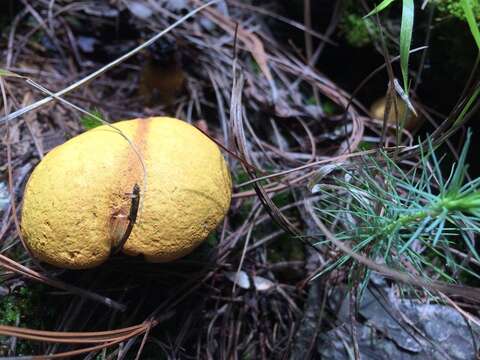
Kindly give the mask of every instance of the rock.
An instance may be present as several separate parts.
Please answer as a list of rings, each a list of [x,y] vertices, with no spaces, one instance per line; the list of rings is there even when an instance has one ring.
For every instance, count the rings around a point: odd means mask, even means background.
[[[468,323],[457,310],[449,306],[436,304],[423,304],[416,300],[406,300],[398,299],[390,287],[370,285],[365,291],[360,303],[359,314],[366,321],[355,324],[361,360],[387,359],[391,360],[444,359],[452,359],[459,360],[476,359],[477,347],[480,342],[480,327],[473,323]],[[322,358],[339,360],[350,359],[353,352],[351,337],[351,328],[348,317],[349,311],[349,302],[338,292],[335,297],[342,300],[338,316],[343,324],[321,335],[317,345],[317,349]]]

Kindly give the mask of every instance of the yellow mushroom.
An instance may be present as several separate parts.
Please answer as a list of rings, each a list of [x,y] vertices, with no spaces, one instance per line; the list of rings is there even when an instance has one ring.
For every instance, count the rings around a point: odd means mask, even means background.
[[[29,248],[36,258],[59,267],[77,269],[94,267],[104,262],[119,243],[127,230],[133,205],[132,192],[137,184],[139,192],[138,213],[135,224],[121,251],[129,255],[143,255],[148,261],[165,262],[179,258],[189,253],[203,241],[211,231],[215,229],[228,210],[230,204],[232,187],[230,173],[218,146],[196,128],[180,120],[164,117],[130,120],[114,123],[115,127],[101,126],[73,138],[53,150],[40,162],[31,175],[26,187],[22,212],[22,233]],[[119,129],[129,141],[120,135]]]
[[[407,113],[408,108],[404,101],[401,98],[397,97],[395,99],[396,101],[397,115],[395,111],[395,106],[393,98],[392,98],[389,112],[387,120],[388,124],[395,127],[397,119],[400,125],[402,120],[406,117],[404,125],[404,128],[408,130],[414,130],[419,123],[419,118],[410,111]],[[386,111],[387,97],[383,97],[378,99],[371,105],[370,110],[370,115],[374,118],[383,121],[385,111]]]

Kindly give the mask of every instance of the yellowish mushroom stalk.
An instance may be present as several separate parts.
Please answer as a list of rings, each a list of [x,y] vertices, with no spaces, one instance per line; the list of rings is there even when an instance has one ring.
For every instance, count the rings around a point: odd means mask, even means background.
[[[122,249],[127,255],[143,255],[148,261],[165,262],[177,259],[193,251],[223,219],[230,206],[232,186],[229,170],[218,146],[196,128],[180,120],[164,117],[122,121],[114,124],[130,141],[121,136],[118,131],[108,126],[101,126],[75,137],[51,151],[38,165],[33,172],[26,187],[22,212],[22,232],[26,242],[33,255],[43,261],[59,267],[77,269],[94,267],[106,261],[114,247],[118,246],[128,227],[132,206],[132,191],[137,184],[140,192],[136,222]]]
[[[395,127],[397,119],[400,125],[403,119],[405,119],[403,127],[408,130],[414,130],[417,126],[421,124],[421,119],[410,111],[407,112],[408,108],[404,101],[398,97],[396,97],[396,106],[397,112],[395,112],[395,105],[393,99],[391,101],[391,105],[387,119],[387,123],[391,126]],[[383,121],[386,108],[387,100],[386,96],[378,99],[371,105],[370,110],[370,115],[375,119]]]

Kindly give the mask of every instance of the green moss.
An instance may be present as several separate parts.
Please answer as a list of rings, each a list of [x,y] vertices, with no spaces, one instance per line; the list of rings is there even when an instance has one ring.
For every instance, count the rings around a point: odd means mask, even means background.
[[[54,318],[53,309],[46,307],[43,302],[42,298],[44,294],[44,290],[43,286],[37,285],[33,285],[28,287],[24,286],[16,290],[11,293],[0,298],[0,324],[4,325],[17,326],[25,328],[43,329],[45,323]],[[34,342],[25,341],[18,339],[16,349],[16,355],[27,355],[35,353],[37,350]],[[0,356],[5,356],[4,350],[9,348],[9,338],[1,336],[0,339]]]
[[[464,12],[462,8],[461,2],[458,0],[433,0],[432,2],[440,13],[453,16],[462,20],[466,20]],[[480,20],[480,3],[477,1],[470,1],[470,5],[477,20]]]
[[[18,318],[19,324],[24,324],[32,308],[33,303],[32,295],[32,291],[25,287],[22,287],[17,294],[10,294],[3,297],[0,302],[0,323],[7,325],[15,325]]]
[[[340,23],[340,27],[343,34],[349,45],[356,47],[362,47],[371,44],[374,39],[375,39],[378,32],[375,25],[372,20],[368,18],[364,19],[361,15],[353,12],[346,11],[343,16]]]
[[[339,113],[340,112],[340,108],[338,105],[327,99],[322,103],[324,113],[328,116],[332,116]]]

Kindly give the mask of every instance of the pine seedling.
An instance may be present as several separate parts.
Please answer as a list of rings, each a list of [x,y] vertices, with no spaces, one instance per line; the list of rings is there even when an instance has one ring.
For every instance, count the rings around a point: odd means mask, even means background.
[[[337,171],[329,183],[317,184],[314,188],[320,199],[316,205],[317,214],[322,221],[334,230],[337,238],[348,243],[353,250],[397,270],[410,272],[427,280],[441,280],[455,283],[460,276],[480,277],[470,266],[472,262],[480,261],[480,257],[475,248],[474,237],[480,230],[480,178],[469,181],[465,181],[467,172],[466,158],[471,136],[470,133],[456,164],[450,167],[450,172],[445,174],[445,166],[435,153],[433,146],[429,141],[426,151],[420,152],[420,159],[415,165],[399,164],[385,151],[363,157],[354,164],[345,165]],[[357,268],[348,255],[340,254],[338,258],[331,261],[318,276],[333,269],[348,265],[349,275],[353,275]],[[368,271],[362,275],[364,286],[368,280]]]

